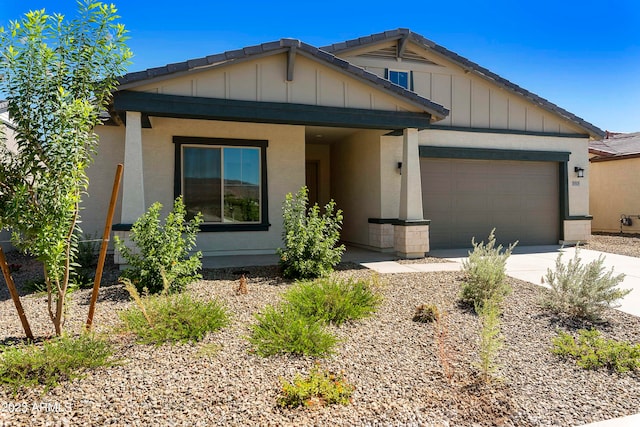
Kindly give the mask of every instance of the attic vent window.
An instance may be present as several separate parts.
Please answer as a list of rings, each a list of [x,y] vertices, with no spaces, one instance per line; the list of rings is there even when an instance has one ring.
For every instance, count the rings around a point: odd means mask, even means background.
[[[396,84],[409,90],[409,71],[389,70],[388,73],[388,78],[391,82]]]

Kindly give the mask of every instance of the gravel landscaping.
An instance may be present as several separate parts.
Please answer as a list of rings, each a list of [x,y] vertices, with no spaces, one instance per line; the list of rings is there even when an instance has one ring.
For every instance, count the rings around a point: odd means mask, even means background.
[[[584,246],[585,249],[595,250],[610,253],[635,257],[640,257],[640,234],[620,234],[600,233],[598,234],[593,234],[590,240]]]
[[[0,389],[0,425],[159,425],[431,425],[435,426],[510,425],[519,426],[576,425],[636,413],[640,405],[640,375],[584,370],[550,353],[550,341],[558,330],[572,331],[584,326],[549,314],[539,304],[544,288],[510,278],[514,291],[506,300],[502,323],[505,345],[499,355],[498,381],[485,385],[478,381],[473,364],[477,357],[479,322],[475,315],[457,304],[461,273],[411,273],[380,276],[384,301],[378,312],[370,318],[330,329],[342,340],[334,355],[319,360],[323,368],[342,373],[356,387],[351,406],[286,410],[276,407],[280,376],[290,381],[296,373],[307,374],[318,359],[286,356],[263,358],[253,354],[246,338],[255,313],[267,304],[275,303],[291,283],[278,278],[276,267],[248,267],[248,295],[235,295],[238,275],[233,269],[205,271],[205,279],[189,287],[187,291],[204,300],[220,298],[233,314],[231,325],[196,345],[160,346],[137,345],[132,337],[114,330],[119,324],[118,312],[131,305],[126,290],[114,283],[118,270],[108,269],[108,285],[102,289],[94,323],[98,332],[107,333],[118,349],[116,366],[90,371],[84,378],[67,382],[45,393],[41,389],[22,391],[15,396],[5,389]],[[416,305],[433,302],[446,312],[448,354],[455,372],[451,383],[444,377],[439,360],[433,325],[410,321]],[[606,337],[640,342],[640,319],[611,309],[606,316],[607,322],[597,326]],[[9,343],[24,335],[5,286],[0,287],[0,342]],[[36,336],[51,334],[44,296],[27,295],[22,301]],[[78,332],[86,317],[90,290],[73,293],[67,330]],[[354,264],[343,264],[337,275],[345,277],[368,277],[373,273]],[[13,276],[19,284],[36,272],[26,259],[9,261],[24,264]]]

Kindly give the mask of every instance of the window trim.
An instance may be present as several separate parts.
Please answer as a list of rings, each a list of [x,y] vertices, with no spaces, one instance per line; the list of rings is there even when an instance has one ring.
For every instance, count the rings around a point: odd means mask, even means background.
[[[411,83],[411,74],[412,74],[410,70],[407,70],[390,68],[388,70],[388,80],[397,85],[407,90],[413,90]],[[401,73],[405,73],[407,77],[407,87],[398,84],[391,81],[391,74],[392,72]]]
[[[191,146],[204,145],[202,146],[260,148],[261,200],[261,221],[254,223],[203,223],[200,227],[200,232],[243,231],[267,231],[270,226],[268,215],[267,167],[267,154],[268,140],[258,140],[222,138],[173,136],[173,142],[175,147],[174,186],[174,199],[182,194],[182,146],[187,145]]]

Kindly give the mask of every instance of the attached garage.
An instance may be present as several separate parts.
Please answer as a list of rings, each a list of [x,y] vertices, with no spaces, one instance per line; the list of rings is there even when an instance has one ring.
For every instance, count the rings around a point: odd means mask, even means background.
[[[496,236],[502,244],[518,240],[520,245],[534,245],[557,244],[560,239],[560,169],[558,161],[543,161],[550,157],[564,157],[565,153],[551,154],[543,151],[528,157],[525,152],[515,151],[501,159],[484,159],[476,157],[491,157],[491,150],[483,150],[479,153],[472,149],[462,150],[463,153],[452,151],[457,157],[442,157],[448,153],[440,147],[421,147],[421,170],[424,218],[431,220],[430,233],[430,244],[432,249],[469,247],[473,236],[478,240],[485,240],[492,228],[496,228]],[[507,157],[525,157],[525,160],[512,160]]]

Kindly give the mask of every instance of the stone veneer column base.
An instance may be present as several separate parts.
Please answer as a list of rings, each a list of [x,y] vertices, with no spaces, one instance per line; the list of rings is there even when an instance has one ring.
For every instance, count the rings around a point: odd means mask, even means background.
[[[429,245],[429,227],[430,221],[426,220],[420,221],[398,221],[394,226],[394,248],[398,256],[402,258],[422,258],[430,250]]]
[[[369,247],[375,248],[381,250],[385,250],[393,249],[394,245],[394,227],[392,223],[388,222],[372,223],[368,223],[369,229]]]
[[[591,219],[581,219],[577,220],[563,220],[563,231],[564,239],[559,243],[564,244],[574,244],[580,242],[585,242],[589,240],[591,236]]]

